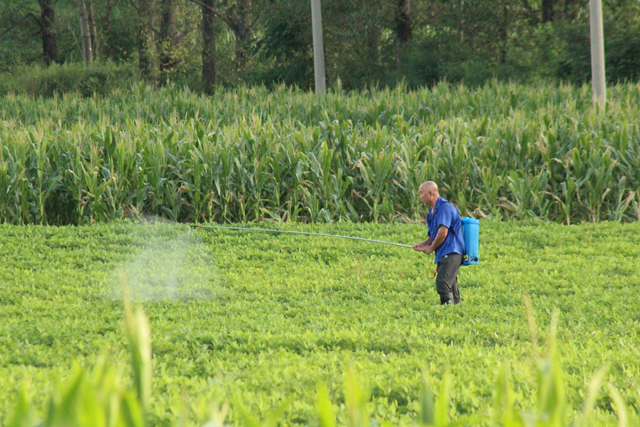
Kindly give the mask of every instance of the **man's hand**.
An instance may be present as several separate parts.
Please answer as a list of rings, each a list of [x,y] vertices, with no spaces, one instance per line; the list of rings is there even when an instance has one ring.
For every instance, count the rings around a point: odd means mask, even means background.
[[[413,248],[415,251],[422,252],[427,254],[431,254],[434,250],[431,244],[425,244],[425,242],[414,245]]]
[[[428,246],[432,244],[431,239],[430,237],[426,239],[426,240],[415,245],[413,247],[414,250],[420,252],[424,252],[424,249]]]

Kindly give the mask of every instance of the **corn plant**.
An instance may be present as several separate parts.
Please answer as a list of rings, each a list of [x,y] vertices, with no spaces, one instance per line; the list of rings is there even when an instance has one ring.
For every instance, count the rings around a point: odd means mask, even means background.
[[[397,217],[416,220],[424,214],[417,198],[417,186],[428,178],[440,183],[444,194],[465,214],[509,219],[540,218],[567,223],[608,220],[637,221],[640,177],[640,85],[631,83],[613,87],[606,111],[594,110],[586,87],[544,85],[535,87],[493,82],[476,89],[445,84],[411,91],[401,88],[348,93],[337,92],[318,98],[307,92],[286,88],[241,88],[206,97],[173,86],[158,90],[137,86],[98,98],[75,97],[40,99],[12,95],[0,98],[0,221],[7,223],[80,224],[151,214],[182,221],[246,222],[261,219],[310,222],[357,221],[390,221]]]

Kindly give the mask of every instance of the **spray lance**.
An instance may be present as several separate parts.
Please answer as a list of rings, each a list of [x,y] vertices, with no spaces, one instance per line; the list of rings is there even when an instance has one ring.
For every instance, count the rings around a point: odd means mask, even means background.
[[[255,228],[245,227],[219,226],[191,225],[192,228],[201,229],[215,229],[243,231],[295,234],[304,235],[340,238],[352,240],[363,241],[409,248],[413,248],[413,246],[397,243],[358,237],[329,234],[284,230]],[[463,261],[462,266],[466,266],[474,264],[478,264],[479,260],[478,255],[478,234],[479,222],[472,218],[462,218],[463,238],[466,249],[466,253],[463,256]]]
[[[263,232],[282,233],[306,235],[317,236],[341,238],[353,240],[366,241],[376,243],[391,245],[402,247],[412,248],[412,246],[402,244],[393,242],[389,242],[378,240],[369,239],[351,236],[336,235],[332,234],[317,233],[283,230],[240,227],[214,226],[192,225],[191,228],[208,229],[216,229],[235,230],[246,231]]]
[[[267,229],[243,227],[215,226],[192,225],[191,228],[206,229],[219,229],[224,230],[247,231],[261,232],[293,234],[315,236],[339,238],[383,244],[401,247],[412,248],[411,246],[398,243],[364,238],[359,237],[338,235],[321,233],[317,233],[294,231],[287,230]]]
[[[376,243],[397,246],[401,247],[412,248],[412,246],[398,243],[364,238],[359,237],[338,235],[321,233],[316,233],[295,231],[271,229],[266,229],[242,227],[214,226],[192,225],[191,228],[214,229],[234,230],[247,231],[281,233],[305,235],[327,237],[341,238],[345,239],[363,241]]]

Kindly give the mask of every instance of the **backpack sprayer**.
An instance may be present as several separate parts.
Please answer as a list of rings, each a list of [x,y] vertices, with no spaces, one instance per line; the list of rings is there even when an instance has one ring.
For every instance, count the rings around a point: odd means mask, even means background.
[[[465,217],[461,219],[465,252],[463,255],[463,259],[462,266],[474,265],[479,263],[479,221],[473,218]]]
[[[351,236],[347,236],[330,234],[305,232],[285,230],[267,229],[243,227],[219,226],[192,225],[191,228],[212,229],[216,229],[260,232],[281,233],[328,237],[341,238],[345,239],[363,241],[409,248],[413,248],[413,246],[397,243]],[[464,245],[466,249],[463,259],[462,267],[479,263],[478,252],[479,222],[472,218],[461,218],[462,225]]]

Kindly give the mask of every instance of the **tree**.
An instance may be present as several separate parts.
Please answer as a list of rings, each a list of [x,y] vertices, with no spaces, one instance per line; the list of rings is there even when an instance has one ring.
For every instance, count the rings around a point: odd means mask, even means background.
[[[564,5],[564,14],[566,19],[571,20],[576,19],[578,14],[577,13],[577,4],[576,6],[577,1],[575,0],[565,0]]]
[[[161,0],[161,12],[159,36],[159,62],[160,72],[163,76],[175,69],[179,61],[176,55],[175,49],[178,42],[176,24],[176,4],[175,0]]]
[[[235,39],[235,57],[236,71],[240,79],[246,70],[248,60],[250,56],[251,45],[253,33],[253,0],[227,0],[223,2],[223,11],[220,16],[234,33]]]
[[[223,0],[220,8],[215,6],[212,1],[198,0],[189,0],[208,10],[215,16],[224,21],[233,32],[235,37],[235,64],[238,77],[241,78],[246,70],[251,50],[251,44],[253,40],[253,27],[254,23],[253,10],[253,0]]]
[[[499,49],[499,62],[502,64],[506,63],[507,57],[507,52],[509,32],[509,26],[510,20],[509,7],[507,1],[504,1],[502,5],[502,15],[499,27],[500,40]]]
[[[41,10],[41,17],[38,22],[40,27],[40,32],[42,40],[43,52],[43,56],[44,60],[47,65],[58,62],[58,54],[56,29],[55,6],[52,0],[38,0]]]
[[[159,78],[159,61],[156,40],[157,4],[157,0],[130,0],[137,12],[138,16],[138,44],[139,66],[141,72],[152,85],[157,85]]]
[[[202,36],[203,40],[202,59],[202,73],[205,91],[208,94],[212,94],[215,88],[216,82],[216,50],[215,39],[216,35],[215,26],[214,0],[202,0],[203,4],[202,9]]]
[[[80,26],[81,37],[82,45],[82,51],[83,61],[85,65],[91,64],[93,61],[93,52],[91,32],[90,27],[87,7],[83,0],[79,0],[77,3]]]
[[[402,73],[402,57],[412,37],[412,29],[410,9],[410,0],[396,0],[396,60],[398,71]]]
[[[553,22],[555,17],[555,1],[557,0],[542,0],[542,22],[544,23],[549,22]]]
[[[84,0],[87,14],[87,18],[89,27],[91,42],[92,50],[95,56],[95,61],[99,60],[100,56],[100,51],[98,42],[97,31],[93,2],[92,0]]]

